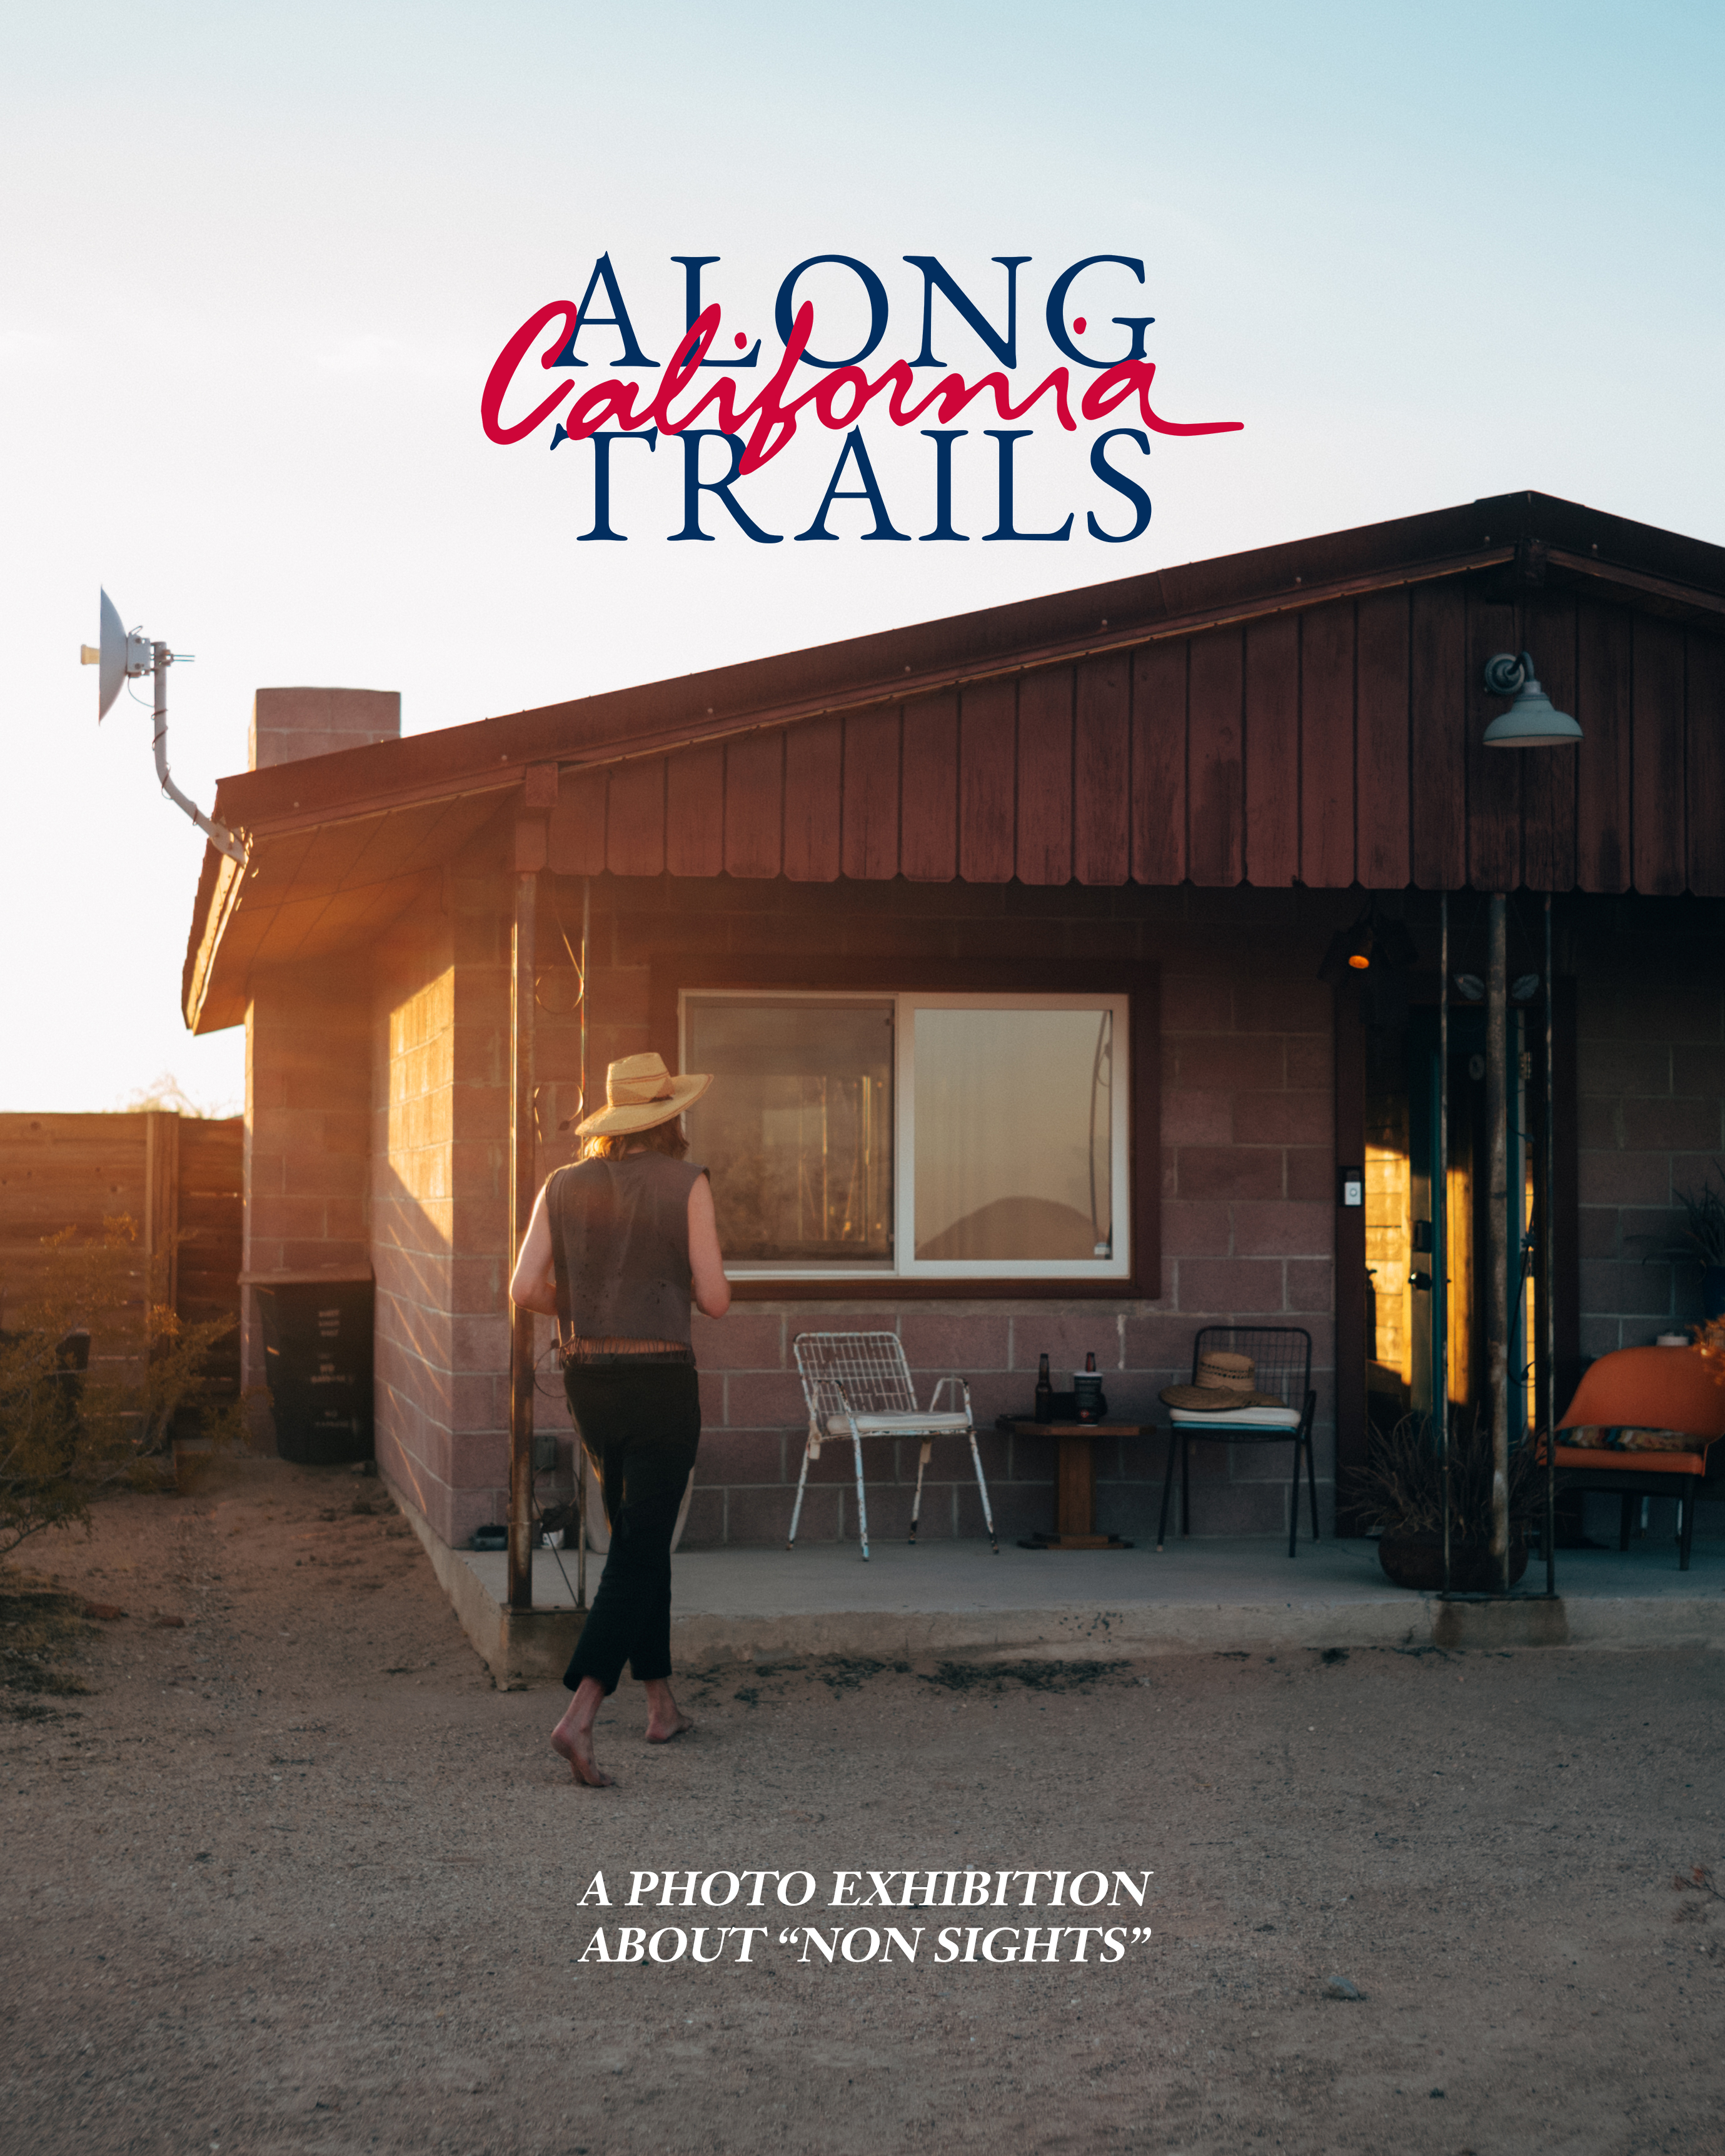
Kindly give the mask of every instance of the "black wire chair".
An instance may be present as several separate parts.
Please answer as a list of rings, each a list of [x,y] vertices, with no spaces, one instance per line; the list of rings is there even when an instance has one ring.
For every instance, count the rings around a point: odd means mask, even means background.
[[[1194,1340],[1192,1382],[1196,1384],[1199,1362],[1206,1352],[1217,1349],[1251,1356],[1255,1364],[1254,1390],[1281,1398],[1288,1408],[1300,1410],[1296,1425],[1267,1427],[1207,1418],[1200,1424],[1184,1421],[1172,1424],[1157,1543],[1158,1552],[1163,1548],[1177,1453],[1181,1481],[1180,1534],[1189,1536],[1189,1481],[1188,1450],[1192,1440],[1240,1445],[1291,1443],[1294,1450],[1290,1512],[1289,1557],[1296,1555],[1301,1460],[1303,1450],[1310,1498],[1312,1540],[1319,1538],[1312,1433],[1317,1393],[1310,1387],[1312,1337],[1305,1328],[1213,1326],[1199,1329]]]

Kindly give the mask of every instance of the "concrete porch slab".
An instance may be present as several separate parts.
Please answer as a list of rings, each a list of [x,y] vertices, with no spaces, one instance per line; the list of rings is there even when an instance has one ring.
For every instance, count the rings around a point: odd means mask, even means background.
[[[1697,1544],[1689,1573],[1678,1573],[1674,1548],[1645,1543],[1623,1555],[1602,1550],[1560,1553],[1558,1601],[1450,1602],[1391,1586],[1369,1541],[1304,1543],[1292,1561],[1276,1542],[1256,1538],[1115,1551],[992,1553],[986,1543],[875,1543],[865,1564],[854,1544],[679,1552],[674,1561],[673,1651],[684,1669],[784,1656],[848,1656],[889,1661],[999,1655],[1080,1659],[1248,1648],[1590,1646],[1725,1646],[1725,1544]],[[574,1552],[535,1552],[533,1611],[507,1611],[505,1555],[448,1550],[397,1491],[473,1645],[501,1683],[558,1677],[578,1638]],[[596,1590],[605,1560],[588,1554],[588,1598]],[[1537,1561],[1523,1585],[1543,1584]]]

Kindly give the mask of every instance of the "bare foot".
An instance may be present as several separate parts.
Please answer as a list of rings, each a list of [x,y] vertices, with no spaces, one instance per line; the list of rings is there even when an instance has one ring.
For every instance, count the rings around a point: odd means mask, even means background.
[[[552,1748],[568,1761],[574,1780],[588,1787],[601,1788],[614,1785],[614,1779],[598,1768],[594,1758],[590,1732],[566,1732],[561,1724],[551,1738]]]
[[[665,1743],[686,1732],[695,1729],[694,1720],[684,1715],[677,1706],[668,1683],[664,1681],[650,1681],[646,1686],[649,1711],[645,1739],[650,1743]]]
[[[594,1680],[583,1678],[551,1738],[552,1748],[569,1763],[574,1780],[582,1784],[595,1788],[614,1786],[614,1779],[598,1767],[593,1753],[592,1727],[604,1693]]]

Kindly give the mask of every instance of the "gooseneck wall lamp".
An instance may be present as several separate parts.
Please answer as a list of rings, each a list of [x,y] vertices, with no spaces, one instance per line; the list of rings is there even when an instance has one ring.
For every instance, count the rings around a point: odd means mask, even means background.
[[[1493,695],[1514,698],[1510,708],[1490,721],[1483,737],[1485,747],[1517,749],[1570,745],[1584,738],[1579,721],[1553,706],[1536,677],[1532,656],[1524,651],[1518,658],[1512,654],[1500,654],[1489,660],[1484,670],[1485,687]]]

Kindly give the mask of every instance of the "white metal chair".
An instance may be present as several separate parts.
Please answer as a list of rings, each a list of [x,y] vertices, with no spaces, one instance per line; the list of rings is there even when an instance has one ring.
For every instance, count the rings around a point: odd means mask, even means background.
[[[895,1332],[809,1332],[795,1337],[793,1350],[809,1412],[808,1435],[787,1548],[793,1548],[803,1500],[809,1463],[818,1457],[824,1438],[850,1436],[854,1445],[860,1540],[863,1560],[870,1557],[861,1449],[864,1436],[918,1437],[922,1439],[909,1540],[916,1543],[923,1477],[935,1435],[964,1435],[968,1440],[985,1521],[996,1555],[999,1548],[973,1419],[968,1379],[954,1375],[936,1383],[927,1411],[919,1411],[901,1342]],[[963,1411],[938,1412],[941,1394],[949,1385],[963,1401]]]

